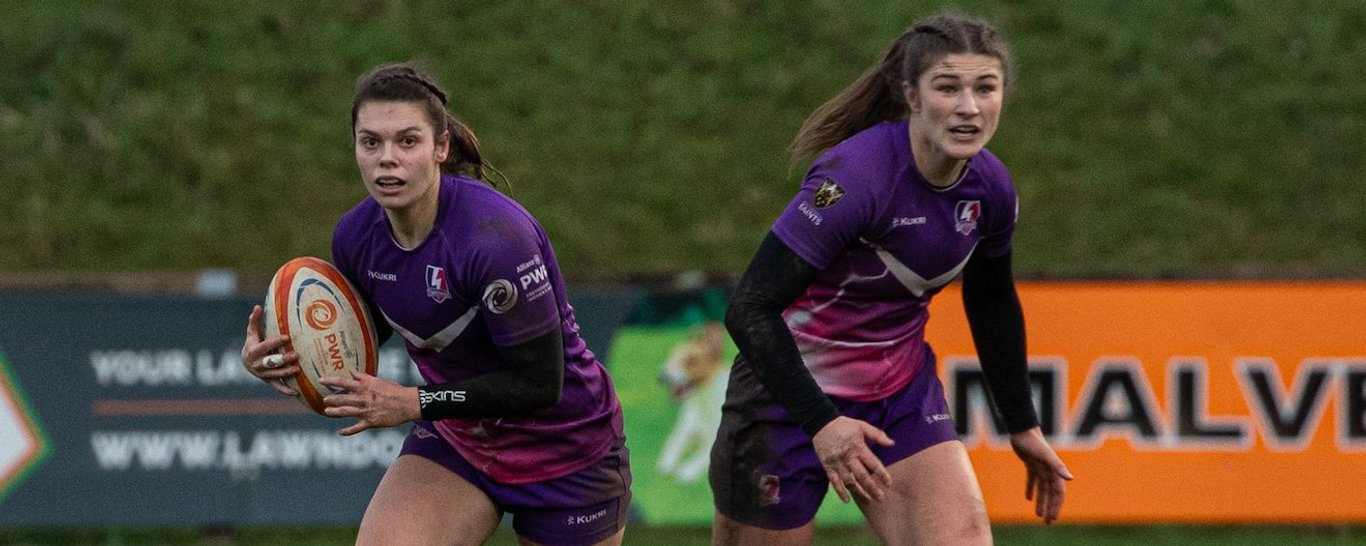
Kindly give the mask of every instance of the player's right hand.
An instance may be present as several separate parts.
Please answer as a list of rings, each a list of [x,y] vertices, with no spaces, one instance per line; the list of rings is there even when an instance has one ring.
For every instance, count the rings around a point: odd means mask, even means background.
[[[298,364],[299,356],[293,352],[279,353],[280,348],[289,341],[288,336],[276,336],[263,340],[259,324],[263,311],[261,305],[255,305],[249,316],[244,343],[241,355],[243,364],[249,373],[265,382],[279,392],[291,396],[298,396],[298,391],[283,384],[282,379],[297,374],[300,370]]]
[[[830,482],[843,502],[848,503],[851,499],[851,492],[871,501],[880,501],[892,484],[891,474],[869,448],[868,442],[872,441],[884,446],[891,446],[895,442],[881,430],[864,421],[841,416],[825,425],[813,438],[814,447]]]

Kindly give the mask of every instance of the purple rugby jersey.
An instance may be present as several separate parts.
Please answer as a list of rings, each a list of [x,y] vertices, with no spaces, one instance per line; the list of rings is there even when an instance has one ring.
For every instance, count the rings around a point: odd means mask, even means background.
[[[985,149],[972,158],[963,177],[950,188],[934,188],[916,169],[911,156],[907,120],[882,122],[849,138],[827,151],[814,163],[797,195],[774,224],[773,233],[803,259],[822,270],[815,283],[783,313],[808,368],[825,393],[858,402],[882,399],[908,384],[922,366],[928,347],[923,337],[930,299],[959,274],[974,251],[996,256],[1009,251],[1017,210],[1014,185],[1004,165]]]
[[[553,479],[579,470],[603,458],[623,438],[621,409],[608,374],[582,340],[550,242],[538,222],[516,202],[482,182],[462,176],[442,175],[435,228],[419,246],[410,250],[399,247],[392,238],[383,209],[369,197],[342,217],[333,233],[333,262],[382,313],[397,335],[401,335],[424,380],[432,385],[457,381],[500,369],[497,347],[526,342],[560,327],[565,348],[563,393],[557,405],[521,418],[453,419],[434,421],[436,429],[463,457],[494,480],[511,485]]]

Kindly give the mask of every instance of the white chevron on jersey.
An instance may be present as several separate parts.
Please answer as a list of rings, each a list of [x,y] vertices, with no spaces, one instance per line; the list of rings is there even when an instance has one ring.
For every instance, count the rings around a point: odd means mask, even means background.
[[[452,323],[429,338],[423,338],[401,326],[381,311],[386,321],[399,334],[414,345],[420,348],[431,349],[439,352],[443,350],[460,335],[477,315],[478,306],[472,306],[466,313],[458,318]]]
[[[864,239],[859,240],[870,246],[896,279],[908,289],[915,297],[921,297],[925,292],[945,285],[960,273],[974,252],[977,245],[976,242],[962,261],[950,270],[931,279],[926,279],[922,277],[896,259],[891,253],[879,246]]]

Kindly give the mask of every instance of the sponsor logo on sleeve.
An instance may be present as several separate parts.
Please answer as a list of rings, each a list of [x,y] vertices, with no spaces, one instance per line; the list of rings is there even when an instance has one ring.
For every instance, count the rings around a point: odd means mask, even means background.
[[[444,268],[432,265],[428,265],[426,271],[427,291],[427,295],[439,304],[450,298],[449,283],[447,275]]]
[[[830,178],[825,178],[816,192],[812,201],[817,208],[827,208],[837,203],[843,196],[845,191]]]
[[[547,266],[539,254],[517,266],[521,291],[525,297],[525,301],[535,301],[551,291],[552,287],[549,278]]]
[[[516,304],[518,300],[518,292],[515,286],[509,281],[505,279],[497,279],[489,284],[484,291],[482,300],[486,308],[494,314],[503,314],[511,310]]]
[[[958,202],[955,209],[956,225],[956,230],[964,235],[969,235],[976,229],[981,213],[981,205],[979,200],[964,200]]]

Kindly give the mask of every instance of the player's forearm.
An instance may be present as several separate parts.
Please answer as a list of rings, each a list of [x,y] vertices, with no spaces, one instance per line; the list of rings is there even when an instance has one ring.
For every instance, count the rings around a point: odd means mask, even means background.
[[[418,386],[418,406],[423,419],[431,420],[456,418],[517,417],[555,406],[559,401],[562,392],[564,368],[561,333],[558,327],[553,331],[525,343],[510,347],[500,347],[500,356],[506,369],[450,383]]]
[[[1032,402],[1027,366],[1027,354],[1023,313],[1014,284],[1010,264],[1010,254],[997,257],[973,256],[964,272],[963,300],[968,321],[991,398],[1008,431],[1014,433],[1028,430],[1039,425],[1037,414]]]
[[[761,384],[785,408],[796,423],[812,436],[839,415],[838,410],[821,390],[805,366],[790,330],[780,314],[805,291],[819,272],[800,258],[770,233],[763,242],[737,287],[725,319],[725,324],[745,360],[753,366]]]

